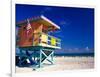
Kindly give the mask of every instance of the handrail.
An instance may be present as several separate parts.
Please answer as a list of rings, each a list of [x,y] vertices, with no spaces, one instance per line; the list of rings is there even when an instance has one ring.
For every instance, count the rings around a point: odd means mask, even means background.
[[[44,34],[50,37],[52,37],[60,41],[62,40],[58,38],[47,34],[42,32],[42,34]]]
[[[52,38],[52,37],[56,39],[57,40],[59,41],[56,41],[56,45],[57,47],[61,47],[61,40],[60,39],[55,37],[42,32],[41,34],[47,35],[48,37]],[[47,39],[47,42],[49,42],[52,40]],[[50,45],[52,46],[51,43]],[[49,43],[47,43],[47,44],[48,44]]]

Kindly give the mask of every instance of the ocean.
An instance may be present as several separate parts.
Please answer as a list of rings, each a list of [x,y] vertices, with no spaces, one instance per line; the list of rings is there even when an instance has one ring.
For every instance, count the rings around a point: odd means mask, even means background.
[[[89,56],[94,57],[94,53],[54,53],[54,56],[73,56],[71,57],[78,56]]]

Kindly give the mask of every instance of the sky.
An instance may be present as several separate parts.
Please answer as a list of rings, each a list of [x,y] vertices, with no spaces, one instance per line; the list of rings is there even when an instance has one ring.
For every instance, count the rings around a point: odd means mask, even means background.
[[[60,30],[55,32],[56,33],[51,33],[51,35],[53,35],[61,39],[61,46],[63,50],[67,50],[71,52],[75,51],[76,49],[79,52],[78,50],[80,49],[81,50],[84,52],[83,50],[85,50],[89,52],[92,52],[88,50],[94,49],[94,9],[92,8],[87,8],[71,7],[66,7],[50,6],[45,6],[41,5],[43,6],[37,5],[30,5],[16,4],[16,22],[18,22],[26,19],[29,18],[36,16],[44,15],[46,17],[52,21],[59,26],[60,26],[61,29]]]

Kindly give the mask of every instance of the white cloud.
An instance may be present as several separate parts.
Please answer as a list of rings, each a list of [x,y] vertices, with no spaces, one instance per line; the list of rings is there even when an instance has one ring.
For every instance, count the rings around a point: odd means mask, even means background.
[[[62,21],[61,20],[60,25],[66,25],[66,21]]]
[[[89,51],[88,45],[85,49],[87,51]]]
[[[75,51],[78,51],[80,49],[78,48],[74,48]]]
[[[43,14],[52,10],[52,8],[50,7],[46,7],[39,13]]]

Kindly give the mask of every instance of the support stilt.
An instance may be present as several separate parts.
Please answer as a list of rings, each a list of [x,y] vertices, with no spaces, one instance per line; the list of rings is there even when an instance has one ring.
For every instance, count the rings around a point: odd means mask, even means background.
[[[39,69],[41,66],[41,62],[42,64],[41,60],[42,62],[42,50],[40,50],[39,62]]]
[[[20,49],[20,53],[19,58],[20,56],[19,66],[23,66],[21,65],[24,64],[25,60],[26,62],[28,58],[29,62],[30,60],[31,65],[36,66],[38,66],[40,69],[41,67],[45,61],[46,60],[52,64],[54,64],[53,58],[54,54],[54,50],[52,49],[53,50],[42,48],[41,48],[37,50],[33,50],[32,53],[29,53],[29,50],[26,48],[27,49],[23,48],[25,49]],[[22,51],[24,50],[26,53],[25,55]]]

